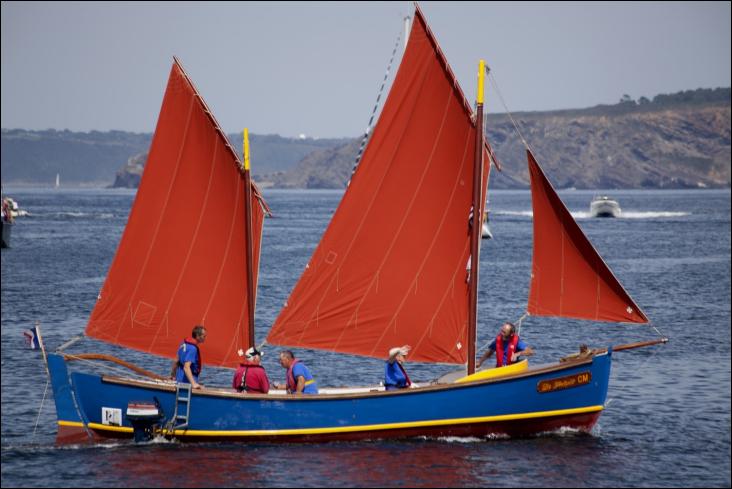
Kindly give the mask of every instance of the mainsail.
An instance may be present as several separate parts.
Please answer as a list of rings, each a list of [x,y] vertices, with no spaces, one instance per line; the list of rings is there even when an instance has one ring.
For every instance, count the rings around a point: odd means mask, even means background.
[[[271,330],[267,341],[272,344],[306,347],[383,358],[390,347],[407,343],[412,346],[411,360],[465,364],[467,358],[468,284],[466,267],[470,254],[470,231],[468,218],[471,211],[475,138],[474,114],[418,7],[407,46],[398,72],[366,151],[323,237]],[[482,184],[484,197],[489,167],[486,146],[484,150]]]
[[[174,356],[182,338],[189,336],[195,324],[205,325],[209,331],[205,348],[205,363],[232,367],[237,361],[237,350],[249,345],[248,331],[245,206],[251,206],[254,284],[256,290],[262,223],[268,208],[253,183],[251,202],[245,202],[244,178],[239,158],[201,97],[176,59],[173,64],[145,169],[122,239],[86,329],[87,335],[119,345],[164,356]]]
[[[558,196],[536,161],[532,153],[527,150],[527,154],[531,180],[534,231],[533,258],[528,307],[530,315],[545,316],[555,316],[600,321],[645,323],[649,320],[624,289],[584,234]]]

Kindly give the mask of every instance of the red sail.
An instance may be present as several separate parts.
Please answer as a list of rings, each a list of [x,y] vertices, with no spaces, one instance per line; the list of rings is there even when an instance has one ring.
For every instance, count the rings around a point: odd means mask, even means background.
[[[599,321],[645,323],[649,320],[624,289],[584,234],[558,196],[531,153],[527,151],[532,191],[534,234],[532,271],[528,307],[530,315],[566,317]]]
[[[245,205],[252,206],[254,291],[256,287],[262,224],[267,208],[254,184],[251,203],[245,202],[244,178],[238,156],[176,59],[170,75],[156,129],[139,189],[117,252],[86,329],[87,335],[112,343],[155,354],[173,357],[182,339],[190,335],[193,327],[198,324],[206,325],[208,333],[202,356],[207,364],[234,366],[237,361],[237,349],[248,347],[247,308]]]
[[[472,111],[421,13],[417,10],[404,57],[372,137],[360,163],[328,228],[270,332],[267,341],[273,344],[305,347],[383,358],[392,346],[407,344],[412,346],[411,360],[464,364],[467,356],[468,285],[466,267],[470,252],[468,217],[471,209],[475,134]],[[487,167],[483,173],[483,189],[488,176]]]

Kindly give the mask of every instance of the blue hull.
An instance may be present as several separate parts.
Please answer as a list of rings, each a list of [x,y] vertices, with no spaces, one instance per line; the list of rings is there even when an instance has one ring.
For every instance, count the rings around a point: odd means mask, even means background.
[[[407,437],[412,436],[480,436],[495,435],[524,436],[566,427],[588,430],[593,426],[603,409],[607,394],[612,355],[608,352],[577,363],[559,364],[532,370],[509,377],[459,384],[444,384],[400,391],[308,396],[242,395],[224,391],[194,391],[190,405],[190,416],[187,429],[175,431],[174,437],[186,441],[238,440],[312,441]],[[132,426],[125,414],[129,401],[158,401],[166,419],[172,418],[176,400],[174,387],[150,382],[68,372],[64,358],[55,354],[48,357],[59,423],[58,442],[79,442],[107,438],[132,437]],[[115,427],[115,417],[108,414],[118,409]]]
[[[1,235],[1,239],[0,243],[2,248],[10,248],[10,238],[13,224],[5,221],[3,218],[0,222],[1,230],[2,228]]]

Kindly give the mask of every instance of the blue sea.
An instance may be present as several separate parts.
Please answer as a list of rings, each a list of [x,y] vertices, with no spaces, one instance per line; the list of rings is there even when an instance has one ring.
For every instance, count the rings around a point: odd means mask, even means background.
[[[554,487],[730,487],[730,368],[730,190],[610,192],[624,210],[619,219],[592,219],[588,213],[593,191],[564,191],[559,194],[620,281],[670,343],[615,354],[606,409],[591,434],[563,430],[526,439],[415,439],[318,444],[212,443],[191,445],[168,441],[137,445],[127,442],[55,447],[56,414],[40,351],[27,349],[22,332],[39,322],[47,348],[53,349],[82,332],[117,246],[134,197],[134,191],[98,189],[39,189],[4,187],[30,215],[16,220],[10,249],[2,250],[2,487],[356,487],[409,486],[424,487],[529,486]],[[307,262],[342,195],[339,191],[269,191],[264,194],[275,215],[265,221],[256,322],[257,342],[261,342]],[[525,312],[531,264],[532,221],[529,191],[493,191],[490,198],[492,240],[482,241],[478,345],[488,344],[504,320],[516,320]],[[522,338],[537,351],[531,362],[546,363],[577,350],[580,343],[601,347],[659,338],[649,325],[621,325],[532,317],[523,323]],[[305,350],[295,350],[324,386],[378,383],[383,373],[383,361]],[[133,353],[86,338],[68,350],[113,354],[165,374],[170,361]],[[449,366],[406,363],[411,378],[426,382],[452,370]],[[232,371],[207,367],[201,379],[205,385],[230,386]],[[283,380],[274,347],[265,347],[264,364],[272,380]]]

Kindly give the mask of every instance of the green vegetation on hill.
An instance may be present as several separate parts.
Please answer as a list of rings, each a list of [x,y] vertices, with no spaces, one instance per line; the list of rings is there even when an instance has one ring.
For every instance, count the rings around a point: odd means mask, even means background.
[[[633,100],[625,94],[617,104],[578,109],[543,112],[522,112],[513,114],[540,161],[557,187],[598,188],[649,188],[730,187],[730,88],[692,90]],[[81,133],[64,130],[29,131],[21,129],[2,129],[2,178],[4,183],[52,184],[58,172],[63,183],[109,185],[117,177],[115,185],[135,187],[139,182],[152,135],[119,131]],[[361,138],[326,139],[286,138],[276,135],[251,135],[254,179],[262,186],[305,188],[343,188],[350,177]],[[492,188],[524,188],[528,184],[524,148],[506,114],[488,114],[486,118],[486,133],[505,169],[502,173],[494,172],[491,181]],[[230,134],[229,139],[237,152],[241,152],[241,134]]]
[[[520,112],[513,115],[540,162],[557,188],[685,188],[730,187],[730,88],[719,88],[688,91],[654,97],[652,101],[642,98],[637,102],[625,96],[615,105],[601,105],[592,108],[543,112]],[[289,171],[272,179],[275,186],[303,188],[343,188],[350,175],[358,147],[355,141],[337,148],[313,153]],[[503,172],[493,171],[491,178],[491,188],[527,188],[529,180],[524,146],[506,114],[487,114],[485,126],[488,138],[503,166]]]
[[[78,132],[49,130],[43,131],[31,131],[20,129],[2,129],[2,178],[5,183],[16,182],[20,183],[51,184],[58,172],[64,184],[96,184],[104,186],[111,184],[115,179],[115,174],[127,167],[131,160],[137,165],[143,164],[152,139],[152,134],[132,133],[121,131],[98,132]],[[251,135],[253,169],[255,174],[265,174],[285,171],[313,151],[335,147],[348,140],[335,139],[287,138],[276,135]],[[227,136],[239,154],[242,146],[241,134],[231,134]]]
[[[43,184],[52,184],[58,172],[63,183],[111,183],[115,173],[130,156],[147,150],[151,140],[151,134],[142,134],[119,131],[100,132],[95,130],[87,133],[62,130],[29,131],[21,129],[2,129],[1,162],[3,183],[16,182]]]

